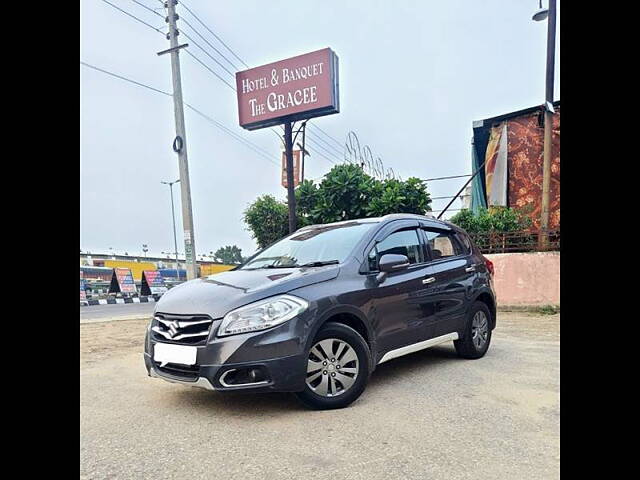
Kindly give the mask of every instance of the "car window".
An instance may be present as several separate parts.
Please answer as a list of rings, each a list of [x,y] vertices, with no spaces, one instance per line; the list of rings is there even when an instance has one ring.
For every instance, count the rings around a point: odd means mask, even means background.
[[[246,263],[239,269],[278,268],[293,267],[315,262],[343,262],[356,245],[369,230],[375,226],[377,222],[365,221],[353,221],[340,223],[315,226],[297,231],[265,249]]]
[[[461,255],[463,254],[463,250],[453,233],[438,231],[434,231],[425,229],[424,231],[430,248],[433,260]]]
[[[465,254],[470,254],[472,251],[470,240],[468,236],[462,233],[458,232],[456,236],[456,237],[459,241],[462,247],[464,255]]]
[[[422,249],[417,232],[414,228],[410,230],[404,230],[393,233],[380,242],[370,251],[368,259],[370,270],[377,270],[379,259],[386,254],[394,254],[405,255],[409,260],[410,264],[420,263],[424,261],[422,253]]]

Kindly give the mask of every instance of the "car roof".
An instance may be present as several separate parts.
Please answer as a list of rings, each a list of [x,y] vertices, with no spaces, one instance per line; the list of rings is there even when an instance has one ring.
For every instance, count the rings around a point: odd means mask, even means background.
[[[326,224],[314,224],[300,228],[298,231],[309,229],[338,225],[342,225],[350,223],[385,223],[396,220],[419,220],[435,226],[442,226],[459,231],[459,227],[446,221],[438,219],[432,216],[421,215],[408,213],[398,213],[394,214],[384,215],[386,216],[346,220],[338,222],[334,222]]]

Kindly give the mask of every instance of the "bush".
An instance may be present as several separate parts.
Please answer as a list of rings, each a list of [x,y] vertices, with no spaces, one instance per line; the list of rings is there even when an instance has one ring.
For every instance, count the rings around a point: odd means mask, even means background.
[[[459,226],[469,233],[509,232],[526,230],[531,224],[530,218],[524,215],[519,211],[515,209],[503,207],[493,207],[489,209],[482,208],[476,216],[472,211],[467,209],[462,210],[448,220]]]

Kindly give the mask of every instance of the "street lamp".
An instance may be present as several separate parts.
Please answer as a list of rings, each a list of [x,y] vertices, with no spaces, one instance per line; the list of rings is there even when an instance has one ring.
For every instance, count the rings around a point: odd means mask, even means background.
[[[145,258],[146,260],[148,250],[148,246],[147,244],[143,244],[142,247],[142,249],[144,253]]]
[[[540,0],[539,5],[539,10],[532,16],[532,20],[537,21],[541,21],[546,19],[549,13],[549,10],[542,7],[542,0]]]
[[[543,10],[541,0],[540,1],[540,10],[533,15],[532,19],[535,21],[541,21],[548,18],[547,34],[546,77],[545,101],[544,110],[544,129],[543,174],[542,196],[539,245],[541,249],[546,249],[548,245],[549,207],[550,194],[552,135],[554,75],[556,22],[556,0],[549,0],[549,8]]]
[[[172,188],[175,183],[179,183],[180,179],[173,182],[167,182],[161,181],[162,184],[168,185],[170,189],[171,201],[172,213],[173,229],[174,243],[175,253],[176,269],[176,273],[178,277],[178,281],[180,279],[178,258],[177,239],[176,232],[175,213],[174,206],[173,193]]]

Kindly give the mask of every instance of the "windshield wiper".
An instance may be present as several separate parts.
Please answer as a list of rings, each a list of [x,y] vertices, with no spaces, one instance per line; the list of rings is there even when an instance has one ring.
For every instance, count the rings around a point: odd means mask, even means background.
[[[329,265],[333,264],[337,264],[340,262],[337,260],[328,260],[324,261],[317,261],[306,263],[302,265],[297,265],[296,267],[300,268],[309,267],[315,267]]]

